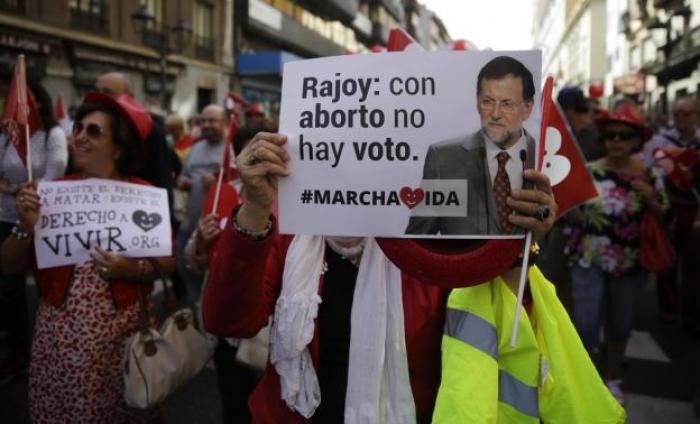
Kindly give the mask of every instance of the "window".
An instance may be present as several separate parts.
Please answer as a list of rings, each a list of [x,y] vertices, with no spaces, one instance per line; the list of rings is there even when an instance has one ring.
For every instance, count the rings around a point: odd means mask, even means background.
[[[71,26],[89,31],[106,34],[109,32],[108,17],[108,0],[69,0],[68,4],[70,12]]]
[[[197,58],[207,60],[214,60],[213,25],[213,7],[209,4],[201,2],[197,2],[195,5],[194,28],[194,34],[195,54]]]
[[[157,29],[162,23],[164,19],[162,0],[141,0],[141,5],[145,6],[150,15],[154,17],[154,21],[149,21],[147,25],[147,29]]]
[[[25,0],[0,0],[0,10],[3,11],[18,13],[24,13],[25,7]]]

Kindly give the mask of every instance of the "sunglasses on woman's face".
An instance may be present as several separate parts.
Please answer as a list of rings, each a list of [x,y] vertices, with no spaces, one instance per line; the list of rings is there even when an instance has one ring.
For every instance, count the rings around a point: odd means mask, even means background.
[[[78,136],[84,129],[86,134],[90,138],[96,139],[103,135],[104,131],[99,125],[94,123],[90,123],[86,125],[79,121],[74,123],[72,132],[73,136]]]
[[[617,140],[628,141],[638,137],[637,132],[621,131],[604,131],[601,137],[605,140]]]

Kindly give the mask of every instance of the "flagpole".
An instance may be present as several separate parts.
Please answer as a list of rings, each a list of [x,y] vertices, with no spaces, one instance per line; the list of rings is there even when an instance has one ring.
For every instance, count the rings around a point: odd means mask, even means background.
[[[518,331],[518,325],[520,318],[522,301],[523,301],[525,285],[527,280],[529,257],[531,248],[532,236],[532,231],[528,231],[526,235],[522,263],[521,271],[518,288],[517,299],[513,324],[511,333],[510,346],[511,348],[515,347]]]
[[[29,122],[24,126],[25,130],[26,144],[27,152],[27,161],[28,181],[31,182],[33,181],[32,165],[31,154],[31,144],[29,126]]]
[[[217,184],[215,192],[215,197],[214,199],[212,213],[216,214],[217,209],[221,190],[221,187],[223,182],[224,166],[222,165],[220,169],[219,175],[217,180]]]

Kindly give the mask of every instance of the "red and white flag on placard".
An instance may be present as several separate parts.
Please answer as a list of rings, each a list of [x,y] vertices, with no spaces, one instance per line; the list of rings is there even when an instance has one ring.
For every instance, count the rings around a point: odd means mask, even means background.
[[[415,50],[417,51],[424,50],[422,46],[407,32],[402,28],[396,27],[390,30],[387,45],[387,51],[394,52]]]
[[[19,55],[15,64],[12,78],[5,102],[3,115],[0,119],[0,128],[17,151],[20,158],[26,167],[27,161],[28,132],[30,136],[40,129],[41,125],[36,109],[28,93],[26,78],[26,69],[25,60],[23,55]],[[29,130],[25,130],[28,124]]]
[[[585,160],[558,107],[552,99],[553,79],[550,75],[546,80],[543,92],[542,115],[538,169],[549,177],[555,200],[559,208],[559,216],[574,207],[598,196],[598,193],[591,176],[585,165]]]

